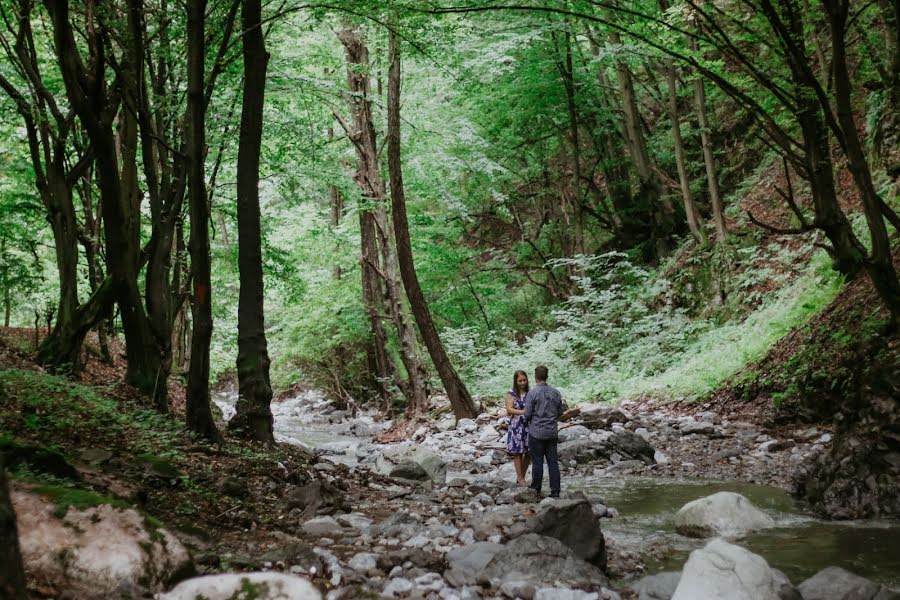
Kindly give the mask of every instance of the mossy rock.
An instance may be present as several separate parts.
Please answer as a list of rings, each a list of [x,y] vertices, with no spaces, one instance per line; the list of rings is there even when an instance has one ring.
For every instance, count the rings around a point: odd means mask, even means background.
[[[149,475],[163,479],[170,480],[178,479],[183,474],[169,462],[150,453],[144,453],[135,457],[135,464],[143,469]]]
[[[81,510],[106,504],[118,508],[128,508],[129,504],[125,501],[91,491],[77,488],[53,485],[38,485],[33,488],[34,492],[51,499],[55,506],[54,515],[60,518],[64,517],[70,507]]]
[[[20,444],[9,437],[0,437],[0,452],[8,469],[14,470],[21,465],[26,465],[30,471],[50,475],[62,479],[66,479],[80,482],[81,478],[76,468],[69,463],[63,455],[58,452],[43,447]]]

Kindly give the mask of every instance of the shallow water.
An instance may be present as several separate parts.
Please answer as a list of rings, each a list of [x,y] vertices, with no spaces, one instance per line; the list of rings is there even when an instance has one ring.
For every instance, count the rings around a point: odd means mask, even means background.
[[[675,534],[673,520],[676,511],[687,502],[721,491],[740,492],[775,519],[777,527],[752,534],[737,543],[766,558],[770,565],[785,572],[795,585],[827,566],[839,566],[857,574],[894,587],[900,586],[900,523],[876,521],[825,521],[818,519],[806,508],[781,489],[741,482],[717,482],[708,480],[628,477],[610,478],[571,478],[566,482],[570,489],[581,490],[593,501],[601,501],[619,511],[619,517],[604,522],[604,530],[615,544],[642,553],[649,574],[661,571],[681,569],[689,553],[706,542]]]

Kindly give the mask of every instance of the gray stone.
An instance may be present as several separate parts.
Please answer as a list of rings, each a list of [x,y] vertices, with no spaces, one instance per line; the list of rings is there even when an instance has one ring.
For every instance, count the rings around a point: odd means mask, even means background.
[[[537,590],[534,596],[534,600],[598,600],[599,596],[597,593],[568,588],[547,587]]]
[[[524,580],[531,582],[536,586],[551,583],[555,585],[567,583],[590,586],[602,586],[608,584],[607,578],[599,568],[579,558],[572,550],[556,539],[535,534],[526,534],[510,541],[497,552],[480,573],[480,577],[496,584],[506,581]]]
[[[680,426],[680,430],[683,435],[698,434],[709,435],[715,432],[715,427],[713,423],[702,421],[685,421]]]
[[[304,516],[317,515],[332,515],[339,511],[346,512],[351,510],[350,505],[342,491],[332,484],[321,480],[316,480],[302,487],[294,487],[287,490],[282,500],[282,507],[287,512],[294,509],[302,510]]]
[[[447,465],[437,453],[421,445],[415,444],[398,444],[386,448],[375,458],[375,469],[379,474],[388,475],[400,464],[409,461],[417,463],[427,474],[430,479],[437,483],[446,483]]]
[[[360,553],[353,556],[347,563],[350,568],[361,574],[365,574],[377,568],[378,560],[378,555],[373,553]]]
[[[822,570],[796,587],[804,600],[895,600],[900,598],[900,594],[834,565]]]
[[[194,600],[199,597],[208,600],[227,600],[240,597],[252,597],[258,600],[321,600],[321,596],[317,589],[305,578],[272,572],[217,574],[190,579],[181,583],[171,591],[160,596],[160,600]]]
[[[565,425],[558,431],[558,438],[559,442],[564,442],[569,440],[582,438],[590,435],[591,430],[582,425],[571,425],[565,426]]]
[[[519,486],[515,486],[501,491],[496,497],[495,503],[499,505],[506,504],[529,503],[534,503],[540,500],[538,493],[533,489],[529,487]]]
[[[672,600],[726,599],[733,600],[780,600],[774,575],[768,564],[763,558],[740,547],[728,543],[721,539],[714,539],[703,548],[692,552],[685,566]]]
[[[389,476],[393,478],[399,478],[416,481],[423,481],[430,478],[429,476],[422,466],[415,462],[411,461],[404,461],[397,465],[390,471]]]
[[[311,519],[302,524],[301,529],[305,534],[315,537],[321,537],[341,535],[344,531],[341,525],[333,518],[329,516],[323,516]]]
[[[446,555],[448,567],[444,574],[444,578],[454,587],[460,587],[470,585],[478,585],[483,581],[479,576],[483,570],[504,547],[500,545],[488,542],[478,542],[452,550]]]
[[[715,536],[740,537],[752,531],[775,526],[774,520],[756,507],[744,496],[731,492],[719,492],[712,495],[692,501],[681,508],[675,515],[675,527],[677,532],[693,537],[708,537]]]
[[[638,600],[670,600],[674,594],[681,578],[681,572],[662,572],[654,575],[647,576],[642,578],[630,586],[633,591],[638,595]]]
[[[278,546],[266,552],[259,557],[259,561],[263,563],[281,563],[286,566],[297,566],[307,573],[313,570],[318,573],[322,572],[323,568],[323,563],[320,557],[316,554],[311,546],[301,541],[295,541]]]
[[[578,558],[594,563],[602,568],[606,567],[606,554],[605,541],[600,525],[600,521],[587,500],[578,499],[574,500],[557,500],[542,506],[541,511],[510,528],[509,535],[514,538],[527,534],[536,534],[556,539],[572,550]]]

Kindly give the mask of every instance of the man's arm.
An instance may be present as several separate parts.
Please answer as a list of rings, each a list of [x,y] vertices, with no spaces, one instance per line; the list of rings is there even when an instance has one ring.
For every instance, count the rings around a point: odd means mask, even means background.
[[[526,395],[525,402],[525,408],[524,419],[527,424],[530,420],[534,413],[534,396],[533,391],[529,391]]]

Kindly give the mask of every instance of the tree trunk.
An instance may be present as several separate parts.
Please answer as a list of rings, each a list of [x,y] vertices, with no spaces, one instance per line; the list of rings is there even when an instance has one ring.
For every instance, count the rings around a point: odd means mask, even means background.
[[[341,30],[338,36],[345,48],[347,65],[348,88],[352,94],[349,101],[354,130],[347,132],[353,141],[357,157],[357,168],[354,178],[365,199],[372,203],[383,202],[385,197],[384,186],[379,169],[374,126],[369,95],[370,81],[367,72],[369,60],[368,50],[356,28],[348,27]],[[389,401],[390,397],[389,381],[396,380],[396,368],[388,353],[387,336],[382,324],[381,315],[385,312],[383,283],[379,269],[380,263],[376,220],[373,206],[359,206],[358,211],[360,228],[362,288],[364,305],[372,335],[370,352],[377,388],[387,413],[390,409]]]
[[[664,64],[668,85],[669,98],[668,106],[671,123],[673,143],[683,202],[689,228],[695,240],[701,244],[706,244],[706,236],[701,224],[700,216],[694,201],[690,187],[689,175],[687,171],[683,141],[681,136],[678,106],[677,79],[673,60],[665,60]]]
[[[847,157],[848,165],[860,194],[871,238],[872,252],[866,263],[866,268],[881,298],[895,318],[900,317],[900,283],[893,265],[891,247],[882,209],[883,202],[876,190],[854,119],[852,103],[852,84],[847,65],[845,31],[850,8],[848,0],[840,0],[836,2],[823,1],[822,5],[829,19],[832,43],[835,99],[838,122],[843,134],[844,148]]]
[[[139,226],[139,204],[136,161],[137,134],[133,106],[127,106],[120,117],[121,166],[110,114],[114,114],[109,103],[115,95],[108,92],[103,77],[95,78],[95,72],[104,72],[105,50],[100,27],[88,27],[88,43],[91,63],[87,68],[82,60],[69,18],[68,3],[63,0],[44,0],[52,19],[56,56],[69,100],[85,129],[91,144],[99,176],[100,200],[102,204],[108,271],[119,307],[126,339],[127,364],[126,381],[157,400],[165,385],[159,386],[160,354],[144,309],[137,281],[140,249]],[[123,72],[132,73],[135,66],[126,56],[120,66]]]
[[[718,243],[724,242],[727,237],[727,230],[725,222],[723,201],[719,190],[716,166],[709,134],[710,130],[707,118],[704,83],[701,76],[696,76],[693,81],[694,97],[697,113],[708,186],[716,231],[716,238]],[[691,38],[691,48],[696,53],[699,47],[695,38]]]
[[[264,324],[264,287],[262,266],[259,191],[259,168],[261,148],[266,70],[269,56],[265,48],[261,19],[261,0],[243,0],[242,8],[244,84],[237,168],[237,209],[240,286],[238,318],[238,353],[236,363],[239,386],[239,396],[236,406],[236,414],[228,426],[254,440],[274,445],[273,420],[270,404],[273,395],[269,375],[270,360],[268,355]]]
[[[557,68],[563,82],[566,98],[570,142],[572,147],[572,180],[574,235],[574,251],[581,254],[585,253],[584,242],[584,223],[581,187],[581,165],[578,114],[576,100],[576,91],[572,58],[571,33],[567,30],[564,36],[564,57],[556,60]],[[554,34],[554,43],[557,38]]]
[[[205,132],[206,104],[204,98],[205,21],[206,0],[189,0],[187,26],[188,54],[188,131],[187,152],[189,163],[188,182],[191,226],[190,241],[193,287],[192,310],[194,332],[191,341],[191,357],[186,395],[186,422],[189,429],[213,441],[220,441],[221,437],[213,420],[210,407],[209,386],[210,345],[213,325],[211,299],[211,273],[209,237],[209,209],[207,198],[204,163],[206,145]]]
[[[644,135],[632,76],[627,64],[621,59],[617,57],[616,64],[617,82],[621,98],[626,137],[631,156],[638,174],[639,182],[639,189],[636,200],[641,206],[639,212],[649,211],[653,222],[652,233],[655,244],[652,258],[659,258],[668,254],[671,250],[670,238],[674,230],[674,218],[669,207],[665,206],[662,200],[662,187],[648,152]],[[622,43],[619,33],[611,30],[609,37],[613,44],[621,47]]]
[[[419,329],[450,400],[456,418],[474,418],[478,411],[472,398],[456,372],[447,356],[431,316],[427,303],[416,275],[411,245],[402,176],[400,138],[400,53],[396,36],[392,30],[389,35],[389,57],[390,67],[388,81],[388,129],[387,146],[393,218],[401,276]]]
[[[5,468],[5,462],[0,452],[0,597],[6,600],[26,600],[25,575],[18,538],[16,523],[16,516],[12,506]]]

